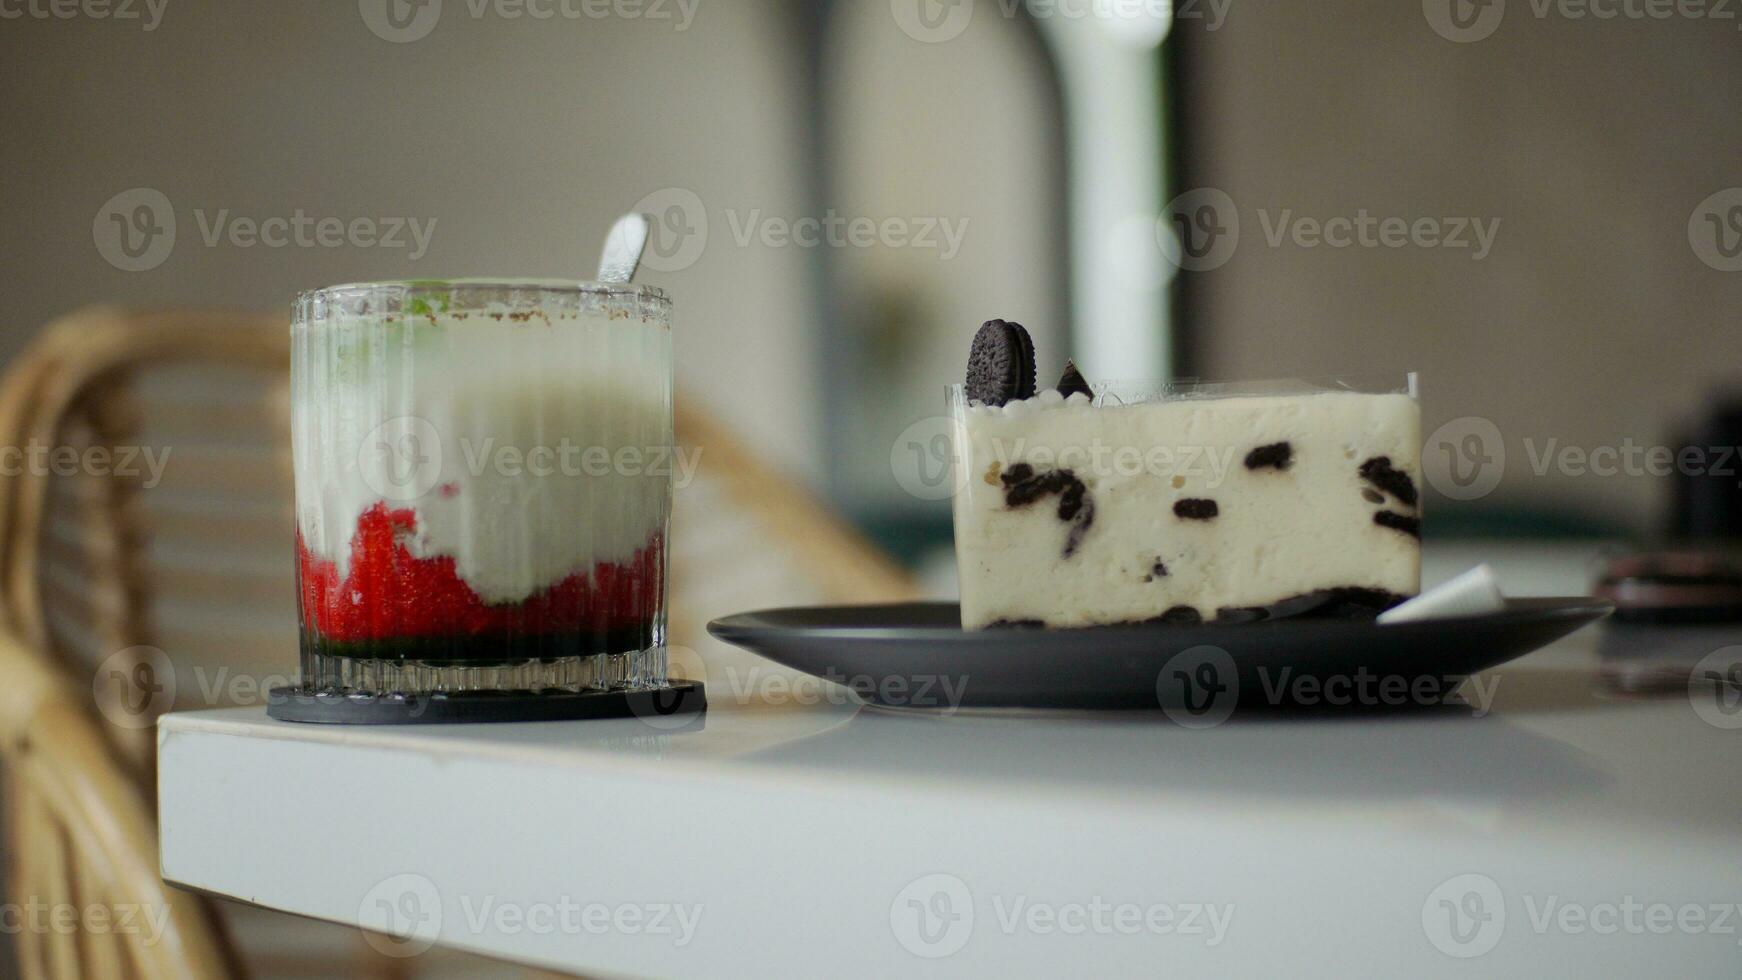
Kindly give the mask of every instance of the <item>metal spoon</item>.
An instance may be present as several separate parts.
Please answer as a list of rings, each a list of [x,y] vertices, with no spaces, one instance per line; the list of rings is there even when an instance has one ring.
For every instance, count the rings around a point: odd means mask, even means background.
[[[638,213],[624,215],[615,223],[607,237],[601,256],[597,278],[602,283],[626,284],[632,281],[640,263],[648,240],[651,226],[651,216]]]

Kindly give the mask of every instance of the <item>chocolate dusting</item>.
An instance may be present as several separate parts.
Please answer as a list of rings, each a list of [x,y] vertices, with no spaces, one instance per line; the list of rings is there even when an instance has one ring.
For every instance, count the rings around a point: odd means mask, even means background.
[[[1215,500],[1198,498],[1186,498],[1176,502],[1173,507],[1174,513],[1180,518],[1190,520],[1210,520],[1216,518],[1219,514],[1219,507]]]
[[[1149,573],[1144,576],[1143,581],[1147,583],[1152,582],[1156,579],[1168,576],[1168,570],[1164,562],[1158,559],[1154,561]]]
[[[1380,511],[1374,514],[1374,523],[1380,526],[1400,531],[1420,540],[1420,518],[1400,514],[1390,511]]]
[[[1255,448],[1248,453],[1244,460],[1245,467],[1250,470],[1256,470],[1262,468],[1271,468],[1279,470],[1288,470],[1292,464],[1292,445],[1285,441]]]
[[[1071,524],[1061,556],[1068,559],[1073,556],[1094,520],[1094,504],[1085,484],[1068,469],[1037,473],[1029,463],[1017,463],[998,477],[1005,487],[1005,507],[1016,509],[1026,507],[1043,498],[1057,494],[1060,498],[1056,513],[1060,521]]]
[[[1410,508],[1416,507],[1418,500],[1417,489],[1412,479],[1408,474],[1394,468],[1388,455],[1369,459],[1360,465],[1359,476],[1381,490],[1389,494]]]

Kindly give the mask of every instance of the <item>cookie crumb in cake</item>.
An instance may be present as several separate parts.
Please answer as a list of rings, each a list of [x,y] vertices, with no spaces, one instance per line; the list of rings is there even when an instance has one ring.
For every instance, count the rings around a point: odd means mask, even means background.
[[[1061,497],[1056,513],[1059,519],[1072,525],[1062,552],[1064,558],[1072,558],[1094,520],[1094,504],[1086,486],[1071,470],[1055,470],[1039,474],[1028,463],[1017,463],[999,477],[1005,488],[1005,506],[1018,510],[1055,493]]]
[[[1244,465],[1249,471],[1264,468],[1270,468],[1278,470],[1288,470],[1292,464],[1292,445],[1287,442],[1279,442],[1253,449],[1245,456]]]
[[[1380,511],[1374,514],[1374,524],[1400,531],[1418,539],[1420,538],[1420,522],[1418,518],[1395,513],[1391,511]]]
[[[1411,477],[1406,473],[1394,468],[1391,459],[1386,455],[1368,459],[1360,465],[1359,473],[1362,478],[1409,507],[1414,508],[1418,500],[1417,489]]]
[[[1219,507],[1215,500],[1199,498],[1186,498],[1176,502],[1173,507],[1174,513],[1180,518],[1190,520],[1210,520],[1219,516]]]

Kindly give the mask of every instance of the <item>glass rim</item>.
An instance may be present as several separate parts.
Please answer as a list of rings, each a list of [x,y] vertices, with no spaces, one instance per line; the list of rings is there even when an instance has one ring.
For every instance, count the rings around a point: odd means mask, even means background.
[[[491,277],[465,277],[449,279],[434,278],[351,282],[298,291],[293,306],[301,310],[313,303],[364,299],[377,296],[401,298],[421,293],[514,292],[576,296],[626,297],[668,306],[672,301],[663,289],[652,285],[629,283],[610,283],[592,280]]]

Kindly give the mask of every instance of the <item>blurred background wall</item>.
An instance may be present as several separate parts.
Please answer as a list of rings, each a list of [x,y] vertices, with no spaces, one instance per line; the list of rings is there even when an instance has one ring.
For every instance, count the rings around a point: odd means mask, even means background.
[[[1557,518],[1554,523],[1656,531],[1667,504],[1672,481],[1648,474],[1601,476],[1553,465],[1540,477],[1532,463],[1562,449],[1663,445],[1713,394],[1742,382],[1742,275],[1706,265],[1690,240],[1690,222],[1709,195],[1742,184],[1742,10],[1711,4],[1715,17],[1682,16],[1664,4],[1425,1],[1317,0],[1311,3],[1237,3],[1216,32],[1182,22],[1180,75],[1185,93],[1181,187],[1218,187],[1240,210],[1239,245],[1224,266],[1185,274],[1184,363],[1190,372],[1227,378],[1422,371],[1425,434],[1464,416],[1491,420],[1505,444],[1504,477],[1492,494],[1470,504],[1430,500],[1434,523],[1504,510]],[[1356,217],[1364,209],[1376,218],[1477,218],[1498,225],[1488,255],[1473,248],[1299,246],[1294,219]],[[1741,192],[1705,212],[1731,220]],[[1672,17],[1633,16],[1654,6]]]
[[[477,275],[590,278],[609,222],[645,196],[670,188],[659,202],[692,200],[790,215],[802,208],[800,64],[787,25],[755,4],[703,4],[685,31],[678,20],[473,18],[466,4],[451,0],[424,37],[393,43],[370,30],[355,3],[226,3],[219,0],[170,0],[155,30],[120,21],[20,19],[0,22],[0,129],[6,132],[0,202],[11,228],[0,244],[10,302],[0,348],[14,352],[46,319],[88,302],[215,305],[286,311],[297,290],[348,281]],[[796,249],[732,249],[715,244],[682,273],[648,275],[680,294],[685,382],[743,429],[766,433],[769,453],[800,470],[814,457],[814,433],[794,409],[816,396],[803,254]],[[240,247],[227,238],[208,247],[199,219],[293,217],[299,209],[310,217],[417,219],[433,227],[426,247]],[[176,210],[176,245],[159,266],[141,273],[117,270],[93,246],[93,219],[113,195],[138,186],[160,190]]]
[[[476,0],[254,4],[167,0],[155,25],[85,16],[0,18],[1,277],[7,296],[0,355],[13,353],[49,318],[92,301],[285,309],[296,290],[343,281],[469,275],[586,276],[611,217],[640,204],[662,218],[647,277],[678,296],[681,389],[911,559],[949,541],[946,503],[916,496],[891,458],[908,428],[938,414],[976,325],[992,315],[1022,320],[1036,333],[1043,376],[1102,334],[1163,332],[1169,324],[1083,313],[1084,265],[1118,264],[1113,281],[1178,296],[1175,372],[1220,378],[1423,372],[1428,432],[1456,418],[1491,420],[1508,457],[1499,489],[1476,502],[1433,501],[1436,528],[1492,527],[1652,529],[1669,490],[1664,478],[1535,473],[1532,452],[1661,442],[1717,388],[1735,381],[1742,274],[1711,268],[1689,238],[1703,200],[1742,181],[1742,33],[1735,18],[1572,16],[1558,0],[1265,3],[1181,2],[1165,44],[1124,22],[1079,24],[1066,5],[924,0],[692,0],[617,6],[636,15],[532,17],[528,7]],[[1169,117],[1153,151],[1154,202],[1134,200],[1128,220],[1084,228],[1072,206],[1097,185],[1096,156],[1126,158],[1134,147],[1084,139],[1118,107],[1154,103]],[[1242,225],[1238,246],[1220,266],[1171,277],[1155,204],[1199,187],[1225,191]],[[241,245],[234,222],[296,216],[417,220],[428,247],[308,246]],[[1494,236],[1481,247],[1356,247],[1298,244],[1299,220],[1380,219],[1474,219]],[[145,271],[124,271],[102,252],[136,210],[135,188],[159,191],[178,222],[174,249]],[[1058,28],[1118,38],[1157,70],[1086,98],[1081,82],[1118,75],[1110,59],[1092,53],[1065,71]],[[901,220],[908,244],[796,246],[794,221],[833,217]],[[1148,376],[1169,365],[1140,359],[1101,369]]]
[[[533,7],[448,1],[431,27],[412,21],[397,44],[372,31],[365,3],[234,4],[208,0],[169,0],[159,23],[21,17],[0,21],[0,130],[13,135],[0,145],[0,203],[10,226],[0,245],[9,302],[0,354],[14,353],[44,321],[85,303],[196,304],[285,310],[297,290],[346,281],[476,275],[589,278],[611,219],[639,204],[663,220],[644,279],[667,287],[679,301],[679,367],[684,394],[724,417],[784,467],[820,486],[830,459],[854,454],[823,449],[825,405],[856,393],[825,390],[824,381],[886,372],[848,437],[889,442],[910,422],[910,396],[935,415],[975,325],[995,312],[1032,321],[1062,364],[1064,258],[1056,125],[1050,72],[1032,31],[1005,17],[981,17],[969,34],[941,47],[913,41],[880,4],[843,4],[823,21],[804,2],[692,0],[623,5],[640,16],[532,16]],[[406,247],[274,247],[206,239],[221,220],[414,218],[429,232],[426,250],[405,233]],[[118,269],[92,244],[114,196],[136,187],[162,192],[178,221],[173,252],[143,272]],[[900,219],[905,246],[803,246],[800,219]],[[862,344],[827,335],[818,287],[823,250],[845,252],[841,285]],[[883,450],[868,476],[867,507],[897,492]],[[824,100],[836,120],[828,146],[817,144],[816,109]],[[831,377],[826,366],[869,357]],[[825,176],[815,166],[822,157],[840,164]],[[948,342],[933,327],[955,324]]]

